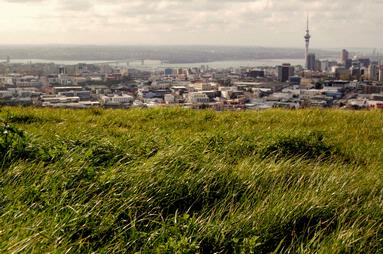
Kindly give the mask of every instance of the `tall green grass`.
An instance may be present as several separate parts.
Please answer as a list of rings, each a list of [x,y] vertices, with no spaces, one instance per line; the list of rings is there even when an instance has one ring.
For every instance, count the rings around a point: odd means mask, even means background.
[[[383,253],[383,114],[379,111],[300,110],[296,111],[273,110],[258,112],[223,112],[183,110],[178,108],[143,110],[75,110],[23,108],[1,108],[0,157],[2,161],[0,171],[0,253],[210,253]]]

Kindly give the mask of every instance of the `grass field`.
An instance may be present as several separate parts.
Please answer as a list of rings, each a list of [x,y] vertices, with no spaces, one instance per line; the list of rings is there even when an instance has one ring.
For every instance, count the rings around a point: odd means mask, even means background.
[[[273,110],[257,112],[229,112],[195,111],[179,109],[125,110],[70,110],[23,108],[1,108],[0,139],[0,253],[255,253],[383,253],[383,111],[300,110],[296,111]]]

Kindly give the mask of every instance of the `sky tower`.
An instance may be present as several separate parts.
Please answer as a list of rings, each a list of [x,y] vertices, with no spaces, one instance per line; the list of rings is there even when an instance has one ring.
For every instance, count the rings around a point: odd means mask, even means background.
[[[310,39],[311,37],[309,31],[309,18],[307,15],[307,26],[306,35],[304,36],[305,40],[305,68],[308,69],[308,61],[309,47]]]

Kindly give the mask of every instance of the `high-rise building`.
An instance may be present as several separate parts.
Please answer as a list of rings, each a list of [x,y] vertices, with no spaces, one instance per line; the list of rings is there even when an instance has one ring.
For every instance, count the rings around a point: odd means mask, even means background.
[[[332,70],[334,66],[337,66],[338,65],[338,61],[324,60],[322,60],[321,63],[321,67],[322,71],[328,72]]]
[[[58,67],[58,74],[64,75],[65,73],[66,75],[66,68],[62,65]]]
[[[379,66],[379,75],[378,80],[379,82],[383,82],[383,66],[381,66],[383,65]]]
[[[365,67],[367,68],[371,63],[371,62],[370,58],[359,58],[358,60],[361,66],[361,67]]]
[[[351,74],[349,69],[347,69],[342,66],[335,66],[333,67],[333,71],[335,74],[335,78],[341,80],[350,80],[351,75],[349,74]]]
[[[284,82],[288,81],[290,77],[294,76],[294,71],[295,71],[294,67],[289,64],[282,64],[281,66],[277,66],[278,78],[278,79],[280,82]]]
[[[361,76],[361,68],[359,66],[355,65],[354,65],[350,68],[350,72],[351,76],[354,80],[359,80]]]
[[[372,81],[377,81],[379,77],[378,78],[379,73],[378,70],[378,66],[376,64],[372,64],[368,67],[368,71],[367,78]]]
[[[361,66],[360,62],[358,61],[360,60],[354,59],[356,60],[352,60],[352,62],[351,67],[356,68],[360,68]]]
[[[308,54],[307,59],[307,69],[313,71],[317,70],[316,69],[316,55],[312,53],[310,54]]]
[[[309,49],[309,45],[311,37],[310,33],[309,32],[309,18],[307,15],[307,26],[306,35],[304,36],[305,42],[305,68],[308,69],[309,69],[308,66],[308,61]]]
[[[341,64],[346,65],[347,61],[349,58],[349,52],[345,49],[343,49],[341,53]]]
[[[321,70],[326,72],[329,71],[330,67],[329,60],[322,60],[321,63]]]
[[[353,64],[353,60],[351,59],[347,59],[344,65],[345,68],[347,69],[351,68]]]
[[[322,70],[322,66],[321,61],[317,59],[315,62],[315,71],[317,71],[321,72]]]

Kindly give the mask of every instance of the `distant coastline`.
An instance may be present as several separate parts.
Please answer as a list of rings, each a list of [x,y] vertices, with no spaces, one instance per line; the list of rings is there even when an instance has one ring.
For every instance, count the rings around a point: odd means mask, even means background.
[[[10,58],[12,63],[16,61],[12,59],[18,59],[25,63],[29,61],[36,62],[50,62],[54,62],[59,64],[83,62],[83,63],[122,62],[130,61],[130,62],[154,59],[170,65],[187,64],[192,65],[201,63],[206,64],[219,62],[238,61],[244,62],[276,59],[304,59],[304,49],[249,47],[197,46],[176,46],[172,47],[158,46],[116,46],[112,47],[104,46],[79,46],[65,47],[45,46],[5,47],[0,46],[0,59],[5,59]],[[339,53],[335,51],[317,49],[312,51],[320,58],[328,59],[338,57]]]
[[[144,60],[144,64],[140,61],[135,60],[130,62],[121,60],[58,60],[36,59],[12,59],[11,63],[21,64],[36,63],[53,63],[59,65],[75,65],[79,63],[92,64],[114,64],[140,69],[154,69],[173,68],[200,67],[203,65],[208,66],[212,68],[228,68],[251,67],[274,66],[279,65],[283,63],[289,63],[293,65],[302,65],[304,62],[304,60],[300,58],[289,58],[285,59],[266,59],[244,60],[220,61],[203,62],[191,63],[165,63],[158,60]]]

